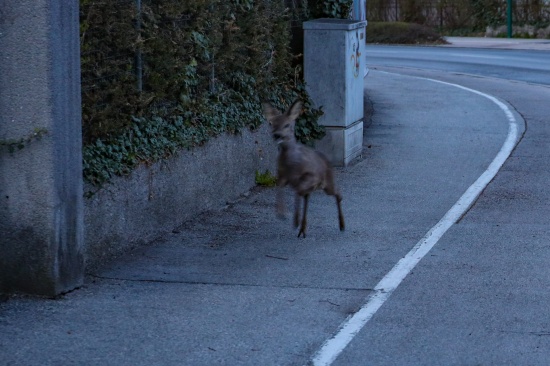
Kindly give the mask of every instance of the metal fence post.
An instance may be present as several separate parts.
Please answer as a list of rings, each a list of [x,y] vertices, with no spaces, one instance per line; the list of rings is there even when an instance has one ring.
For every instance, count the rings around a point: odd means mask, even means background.
[[[143,76],[142,78],[143,70],[141,44],[142,40],[141,35],[141,0],[136,0],[137,15],[136,24],[136,28],[138,35],[138,39],[136,53],[136,68],[137,88],[138,92],[142,93],[143,87]]]
[[[507,0],[507,36],[508,38],[512,38],[512,0]]]

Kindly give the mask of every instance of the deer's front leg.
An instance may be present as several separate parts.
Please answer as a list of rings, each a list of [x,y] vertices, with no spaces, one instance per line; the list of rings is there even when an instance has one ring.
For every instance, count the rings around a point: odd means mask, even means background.
[[[300,231],[299,230],[298,237],[298,238],[302,235],[304,239],[306,236],[307,216],[308,202],[309,194],[307,194],[303,196],[304,198],[304,204],[303,213]]]
[[[285,214],[286,209],[284,199],[284,188],[286,185],[286,180],[279,177],[277,181],[276,205],[276,213],[278,218],[281,219],[285,219]]]

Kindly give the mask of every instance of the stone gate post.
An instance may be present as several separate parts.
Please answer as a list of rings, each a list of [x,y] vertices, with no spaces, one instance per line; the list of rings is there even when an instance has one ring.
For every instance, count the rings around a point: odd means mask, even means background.
[[[23,292],[51,296],[71,290],[83,282],[84,260],[81,116],[79,29],[78,0],[1,0],[0,5],[0,292]]]

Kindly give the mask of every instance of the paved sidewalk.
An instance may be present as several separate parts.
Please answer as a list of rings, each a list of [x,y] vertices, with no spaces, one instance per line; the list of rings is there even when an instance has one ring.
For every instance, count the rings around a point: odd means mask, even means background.
[[[534,50],[541,50],[550,51],[550,39],[538,39],[500,38],[478,37],[445,37],[450,44],[441,46],[444,47],[452,47],[475,48],[513,49]]]
[[[0,358],[5,365],[133,365],[303,365],[349,314],[357,311],[376,284],[445,213],[492,161],[507,133],[507,123],[501,110],[485,98],[451,86],[420,79],[371,71],[365,82],[366,92],[374,106],[372,120],[365,136],[365,159],[345,169],[336,169],[337,180],[344,196],[343,204],[347,231],[339,232],[334,198],[318,193],[310,198],[308,237],[300,240],[289,222],[275,219],[273,189],[259,189],[227,209],[205,213],[155,243],[135,251],[88,276],[85,286],[55,301],[18,296],[0,304]]]

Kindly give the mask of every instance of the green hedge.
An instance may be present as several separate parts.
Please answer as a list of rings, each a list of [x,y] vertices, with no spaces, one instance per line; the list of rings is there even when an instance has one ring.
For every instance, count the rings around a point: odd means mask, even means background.
[[[486,27],[493,26],[506,25],[509,0],[391,0],[367,0],[367,17],[369,22],[390,22],[397,21],[420,24],[441,30],[449,34],[475,34],[485,31]],[[531,25],[544,28],[550,24],[550,2],[543,0],[516,0],[512,2],[512,17],[514,25]]]
[[[135,0],[81,0],[82,98],[83,102],[84,176],[86,181],[100,186],[114,175],[128,174],[138,163],[155,161],[173,154],[179,149],[200,145],[212,137],[224,132],[237,133],[244,128],[256,128],[264,121],[261,111],[261,101],[268,100],[282,109],[298,97],[305,101],[302,117],[297,121],[296,135],[301,141],[310,144],[324,135],[324,131],[316,122],[322,112],[312,107],[300,76],[300,70],[292,66],[293,56],[289,51],[290,41],[289,23],[292,13],[281,0],[142,0],[141,12],[137,10]]]
[[[447,43],[441,35],[432,28],[413,23],[397,22],[369,22],[367,40],[368,43],[399,44],[443,44]]]

